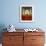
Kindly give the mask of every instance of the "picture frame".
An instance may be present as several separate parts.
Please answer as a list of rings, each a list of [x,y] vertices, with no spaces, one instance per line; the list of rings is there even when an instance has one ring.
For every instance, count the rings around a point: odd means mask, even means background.
[[[20,22],[33,22],[34,20],[34,6],[32,5],[20,5]]]

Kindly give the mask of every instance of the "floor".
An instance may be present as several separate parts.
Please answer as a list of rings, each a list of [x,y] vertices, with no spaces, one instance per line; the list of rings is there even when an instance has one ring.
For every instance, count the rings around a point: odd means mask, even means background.
[[[0,46],[2,46],[2,44],[0,44]]]

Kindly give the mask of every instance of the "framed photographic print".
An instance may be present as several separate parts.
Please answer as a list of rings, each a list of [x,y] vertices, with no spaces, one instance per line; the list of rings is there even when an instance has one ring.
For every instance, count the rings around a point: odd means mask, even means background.
[[[21,5],[20,8],[20,22],[30,22],[34,21],[34,9],[33,5]]]

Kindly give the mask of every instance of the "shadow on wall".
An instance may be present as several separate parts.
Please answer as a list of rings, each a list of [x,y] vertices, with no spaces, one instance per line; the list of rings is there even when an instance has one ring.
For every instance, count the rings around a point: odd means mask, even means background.
[[[7,30],[2,30],[7,27],[3,24],[0,24],[0,43],[2,43],[2,35],[3,37],[2,32],[5,32]]]

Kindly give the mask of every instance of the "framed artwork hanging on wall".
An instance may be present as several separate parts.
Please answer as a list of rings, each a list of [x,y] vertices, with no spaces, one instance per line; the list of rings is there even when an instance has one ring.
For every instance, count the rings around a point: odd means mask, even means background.
[[[34,20],[34,9],[33,5],[20,5],[20,22],[33,22]]]

